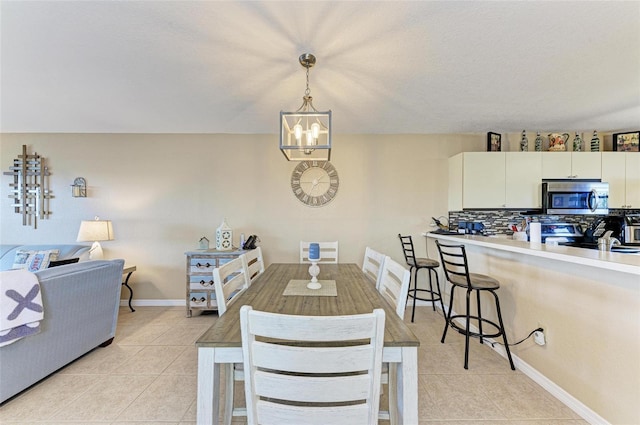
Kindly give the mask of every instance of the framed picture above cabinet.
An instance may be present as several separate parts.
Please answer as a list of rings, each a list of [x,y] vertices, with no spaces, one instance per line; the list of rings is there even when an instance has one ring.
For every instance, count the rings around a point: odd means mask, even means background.
[[[501,134],[491,132],[487,132],[487,151],[492,152],[501,151]]]
[[[632,131],[634,132],[619,133],[613,134],[613,151],[636,152],[640,152],[640,131]]]

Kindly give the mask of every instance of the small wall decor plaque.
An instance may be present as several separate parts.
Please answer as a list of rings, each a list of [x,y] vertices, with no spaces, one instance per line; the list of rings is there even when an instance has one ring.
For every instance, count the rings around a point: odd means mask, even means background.
[[[487,132],[487,151],[501,151],[501,134],[491,132]]]
[[[613,134],[613,151],[634,152],[640,152],[640,131],[632,131],[634,132],[619,133]]]

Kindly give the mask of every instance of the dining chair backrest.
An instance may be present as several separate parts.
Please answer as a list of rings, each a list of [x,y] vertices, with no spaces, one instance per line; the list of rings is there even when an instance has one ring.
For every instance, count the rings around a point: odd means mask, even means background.
[[[407,264],[411,267],[415,267],[417,264],[414,247],[411,235],[403,236],[398,234],[402,247],[404,257]]]
[[[248,251],[240,257],[244,259],[243,260],[245,265],[245,272],[247,276],[249,285],[260,275],[265,271],[265,267],[261,249],[261,247],[257,247],[254,249]]]
[[[334,241],[332,242],[318,242],[320,250],[320,259],[319,263],[329,263],[338,264],[338,241]],[[310,242],[300,241],[300,263],[310,263],[308,256],[309,254],[309,248]]]
[[[410,271],[389,257],[387,255],[381,273],[380,285],[378,289],[381,294],[396,308],[396,312],[401,319],[404,319],[404,314],[407,301],[407,296],[410,283]]]
[[[386,256],[380,252],[376,251],[369,247],[366,247],[363,262],[362,270],[367,277],[373,282],[374,282],[378,290],[380,283],[380,278],[382,269]]]
[[[222,316],[230,305],[236,300],[238,296],[247,289],[249,285],[249,280],[244,265],[243,259],[239,257],[228,262],[213,270],[213,276],[216,299],[219,316]]]
[[[435,242],[438,249],[445,276],[448,282],[457,281],[465,281],[470,289],[472,287],[465,247],[461,244],[444,244],[437,240]]]
[[[245,373],[245,390],[248,424],[305,424],[316,425],[332,424],[337,425],[376,424],[378,417],[385,316],[383,309],[376,309],[372,313],[346,316],[307,316],[285,315],[253,310],[251,306],[245,305],[240,308],[240,322]]]

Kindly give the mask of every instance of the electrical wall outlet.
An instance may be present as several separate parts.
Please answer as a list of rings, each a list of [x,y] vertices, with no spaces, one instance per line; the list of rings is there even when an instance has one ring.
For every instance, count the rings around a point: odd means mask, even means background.
[[[544,346],[546,343],[545,337],[544,330],[542,331],[535,331],[534,334],[534,339],[535,343],[541,346]]]
[[[549,335],[549,330],[545,323],[541,322],[537,322],[537,327],[543,330],[542,332],[544,333],[545,341],[547,340],[550,334]]]

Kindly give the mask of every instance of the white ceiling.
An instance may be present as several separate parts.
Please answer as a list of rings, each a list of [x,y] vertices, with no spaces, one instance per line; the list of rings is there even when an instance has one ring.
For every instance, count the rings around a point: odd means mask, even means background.
[[[317,64],[310,72],[310,89],[317,109],[333,111],[334,133],[437,133],[514,132],[526,130],[599,131],[636,130],[640,128],[640,2],[444,1],[307,1],[301,2],[245,1],[1,1],[1,57],[0,131],[5,132],[247,133],[278,133],[279,111],[298,109],[305,87],[305,70],[298,63],[298,55],[307,51],[317,56]]]

